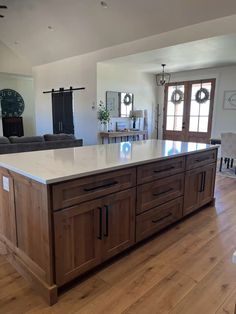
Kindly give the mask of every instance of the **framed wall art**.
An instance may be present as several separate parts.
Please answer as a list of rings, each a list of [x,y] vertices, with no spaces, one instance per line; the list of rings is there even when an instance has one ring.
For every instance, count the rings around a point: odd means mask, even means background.
[[[223,104],[223,108],[227,110],[236,110],[236,90],[232,91],[225,91],[224,94]]]

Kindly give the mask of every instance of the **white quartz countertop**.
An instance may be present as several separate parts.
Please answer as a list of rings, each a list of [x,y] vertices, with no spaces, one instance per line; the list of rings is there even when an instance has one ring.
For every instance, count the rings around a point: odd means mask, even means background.
[[[31,152],[4,155],[0,155],[0,166],[17,173],[44,184],[50,184],[104,172],[159,160],[187,154],[216,148],[216,146],[205,144],[158,140],[144,140],[146,141],[127,142],[112,144],[97,145],[62,149]]]

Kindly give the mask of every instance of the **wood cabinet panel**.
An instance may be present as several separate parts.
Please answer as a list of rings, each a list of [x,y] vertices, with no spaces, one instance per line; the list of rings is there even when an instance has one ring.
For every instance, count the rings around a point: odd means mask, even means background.
[[[203,174],[203,183],[202,181],[203,186],[199,196],[199,207],[201,207],[206,204],[210,202],[214,197],[215,178],[216,172],[216,164],[210,164],[212,165],[208,165],[202,168]]]
[[[106,198],[104,207],[105,213],[105,224],[104,222],[105,229],[104,231],[103,260],[107,259],[113,256],[129,247],[134,244],[135,240],[135,201],[136,193],[135,188],[118,193],[114,194]]]
[[[194,169],[200,167],[204,166],[211,163],[215,163],[217,159],[217,149],[213,149],[208,151],[197,153],[195,153],[187,156],[186,159],[186,170]]]
[[[139,166],[137,168],[137,184],[141,184],[149,182],[172,175],[183,172],[185,169],[185,157],[179,157],[175,158],[172,158],[168,160],[159,161],[145,165]]]
[[[154,208],[144,213],[137,216],[136,219],[136,241],[140,241],[169,225],[174,222],[180,219],[182,216],[183,198],[181,197],[166,203],[160,206]]]
[[[15,206],[14,189],[13,180],[8,171],[1,169],[0,172],[0,234],[8,240],[13,244],[15,245],[17,244],[16,233],[15,210]],[[8,181],[9,179],[9,191],[4,190],[3,185],[3,180],[4,176]]]
[[[64,208],[78,204],[92,199],[110,194],[118,191],[127,189],[135,186],[136,182],[136,168],[130,168],[123,170],[115,171],[103,174],[96,175],[67,182],[53,185],[52,187],[53,199],[53,209],[56,210]]]
[[[62,285],[97,265],[98,264],[134,244],[135,236],[135,189],[129,189],[129,190],[113,194],[103,198],[81,204],[77,206],[65,209],[54,213],[55,243],[56,283]]]
[[[141,185],[137,187],[137,213],[141,213],[154,207],[164,203],[170,200],[178,197],[183,195],[184,187],[184,174],[180,174],[165,178],[149,183]]]
[[[213,163],[200,168],[197,168],[186,172],[185,185],[184,198],[183,215],[186,215],[194,211],[204,205],[208,203],[213,199],[214,195],[214,186],[216,169],[216,165],[217,164]]]
[[[100,235],[101,221],[101,213],[103,204],[102,200],[87,202],[81,205],[56,212],[54,214],[55,244],[55,255],[56,277],[56,284],[62,285],[95,266],[101,262],[101,242],[102,240]]]
[[[187,215],[195,210],[199,207],[199,193],[201,186],[201,175],[202,177],[201,167],[190,171],[187,171],[185,177],[185,185],[184,198],[183,215]]]

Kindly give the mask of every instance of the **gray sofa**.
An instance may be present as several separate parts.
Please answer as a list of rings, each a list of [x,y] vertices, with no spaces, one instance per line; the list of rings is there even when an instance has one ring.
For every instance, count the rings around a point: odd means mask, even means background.
[[[28,136],[18,137],[10,137],[8,138],[4,137],[0,137],[0,154],[6,154],[22,152],[34,151],[43,150],[56,149],[72,147],[76,147],[83,146],[83,143],[82,139],[75,139],[74,135],[68,134],[46,134],[43,136],[34,136],[26,137]]]

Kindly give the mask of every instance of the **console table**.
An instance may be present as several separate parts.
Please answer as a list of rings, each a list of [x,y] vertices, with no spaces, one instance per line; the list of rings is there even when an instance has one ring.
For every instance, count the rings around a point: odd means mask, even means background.
[[[145,129],[145,131],[133,131],[129,130],[131,131],[117,131],[105,132],[101,132],[99,133],[102,140],[102,144],[104,144],[106,138],[108,143],[112,143],[111,142],[113,138],[116,144],[118,137],[122,143],[124,137],[125,139],[125,141],[129,141],[130,136],[133,139],[131,140],[136,140],[136,139],[140,140],[140,135],[144,141],[145,140],[148,139],[148,133]]]

